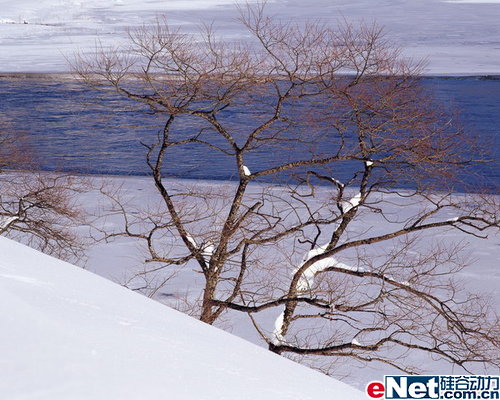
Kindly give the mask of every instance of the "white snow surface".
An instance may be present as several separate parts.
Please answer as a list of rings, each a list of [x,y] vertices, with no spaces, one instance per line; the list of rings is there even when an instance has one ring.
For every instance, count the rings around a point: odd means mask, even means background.
[[[165,398],[178,400],[281,399],[348,400],[365,399],[364,394],[349,386],[270,352],[234,336],[178,312],[73,265],[60,261],[0,236],[0,311],[2,316],[0,369],[2,373],[0,384],[1,397],[7,399],[94,399],[132,399]]]
[[[196,25],[205,22],[214,21],[219,33],[229,39],[244,38],[248,33],[236,22],[237,14],[233,0],[150,0],[146,2],[135,0],[0,0],[0,72],[67,72],[69,68],[66,58],[71,58],[74,51],[92,52],[98,39],[106,46],[123,42],[127,37],[127,29],[152,24],[159,15],[165,15],[174,26],[183,25],[189,32],[196,32]],[[498,24],[500,0],[401,0],[396,2],[389,0],[363,0],[352,2],[337,0],[314,0],[305,2],[297,0],[273,0],[268,5],[269,14],[284,19],[321,19],[330,25],[343,18],[354,22],[375,20],[386,29],[387,36],[403,49],[404,55],[414,58],[427,58],[429,62],[426,72],[432,74],[500,74],[500,40]]]

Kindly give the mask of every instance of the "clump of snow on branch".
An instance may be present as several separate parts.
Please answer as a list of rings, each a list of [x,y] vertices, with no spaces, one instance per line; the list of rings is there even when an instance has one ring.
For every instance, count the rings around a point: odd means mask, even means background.
[[[356,195],[349,200],[341,203],[342,212],[345,213],[346,213],[353,208],[358,206],[360,204],[361,200],[361,193],[357,193]]]
[[[330,177],[331,181],[339,187],[341,188],[345,186],[344,184],[337,179],[333,177]]]
[[[0,222],[0,234],[7,230],[10,226],[13,223],[18,220],[19,220],[19,216],[13,216],[6,219],[2,222]]]
[[[317,273],[329,267],[331,263],[331,258],[326,258],[318,261],[314,263],[305,270],[302,274],[298,282],[296,287],[297,291],[305,291],[309,290],[312,286],[314,282],[314,278]],[[315,256],[323,254],[328,246],[328,242],[327,244],[318,247],[309,251],[303,258],[301,265],[296,270],[300,269],[308,261]]]
[[[284,319],[284,311],[279,314],[279,315],[276,319],[274,325],[273,338],[272,340],[273,344],[277,345],[285,343],[284,342],[284,338],[282,333],[283,329]]]
[[[198,248],[198,244],[196,242],[193,237],[188,234],[186,234],[186,239],[194,246],[192,247]]]
[[[205,259],[207,262],[208,263],[215,249],[215,248],[214,244],[210,241],[208,241],[202,245],[202,254]]]
[[[186,235],[186,239],[192,244],[195,249],[199,250],[207,263],[209,263],[209,261],[215,249],[215,248],[214,244],[210,241],[201,244],[201,246],[197,244],[195,240],[191,235],[187,234]]]
[[[306,291],[312,288],[316,274],[330,267],[334,267],[348,271],[364,272],[364,269],[350,266],[340,262],[334,257],[326,257],[319,260],[310,265],[302,274],[297,284],[296,291]],[[309,251],[307,253],[303,258],[302,262],[298,268],[296,269],[294,273],[298,271],[304,264],[314,257],[323,254],[328,247],[329,243],[323,245]]]
[[[298,280],[296,288],[297,292],[304,292],[309,290],[313,287],[316,274],[330,267],[334,267],[350,271],[357,271],[361,272],[364,270],[359,268],[350,266],[340,262],[333,257],[326,257],[311,264],[302,274],[299,280]],[[282,344],[284,341],[283,333],[284,311],[276,318],[274,325],[273,337],[272,342],[275,344]],[[298,268],[293,272],[295,273],[307,262],[314,257],[323,254],[328,247],[329,243],[325,244],[307,252]]]
[[[244,165],[243,164],[242,170],[243,168],[243,172],[245,176],[250,176],[251,174],[251,173],[248,167]]]

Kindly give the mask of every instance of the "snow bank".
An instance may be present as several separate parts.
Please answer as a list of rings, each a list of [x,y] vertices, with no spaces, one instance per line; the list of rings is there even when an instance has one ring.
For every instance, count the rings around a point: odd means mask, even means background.
[[[0,339],[2,356],[0,360],[0,392],[4,399],[145,399],[149,398],[234,400],[337,399],[365,399],[363,394],[347,385],[280,357],[234,336],[198,321],[86,271],[50,257],[0,236],[0,311],[3,318]]]

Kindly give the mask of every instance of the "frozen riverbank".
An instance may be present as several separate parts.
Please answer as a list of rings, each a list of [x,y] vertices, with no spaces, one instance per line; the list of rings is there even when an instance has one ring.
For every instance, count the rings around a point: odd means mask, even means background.
[[[190,32],[196,32],[196,24],[214,20],[221,34],[228,38],[241,39],[247,34],[236,22],[237,14],[232,1],[222,0],[196,1],[191,0],[177,1],[156,0],[145,2],[130,0],[83,1],[75,0],[25,0],[9,3],[4,2],[0,11],[0,72],[63,72],[68,70],[66,58],[71,56],[76,51],[88,52],[95,48],[96,41],[100,40],[106,46],[122,42],[127,36],[127,29],[153,23],[158,15],[165,14],[174,25],[182,25]],[[330,24],[342,18],[355,22],[374,20],[386,28],[387,36],[403,48],[405,55],[418,59],[427,58],[429,62],[426,72],[430,74],[474,74],[483,75],[500,73],[500,50],[498,32],[498,16],[500,12],[500,3],[494,0],[480,1],[405,0],[396,2],[386,0],[347,2],[336,0],[317,0],[310,2],[275,0],[268,4],[269,13],[280,18],[312,19],[321,18]]]

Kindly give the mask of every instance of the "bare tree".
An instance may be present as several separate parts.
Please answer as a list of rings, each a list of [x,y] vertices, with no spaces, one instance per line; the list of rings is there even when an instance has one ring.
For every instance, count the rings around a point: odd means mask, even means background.
[[[0,131],[0,234],[15,239],[44,252],[66,260],[77,261],[82,259],[85,246],[84,242],[78,235],[75,229],[84,223],[84,215],[75,199],[75,195],[85,190],[87,184],[85,179],[67,175],[36,171],[37,165],[32,152],[21,137],[8,133],[8,124],[4,125],[5,130]],[[24,171],[13,169],[22,167]]]
[[[153,295],[182,269],[195,268],[204,277],[204,288],[193,312],[203,321],[212,324],[230,310],[247,313],[260,335],[275,353],[304,357],[330,356],[382,362],[409,372],[414,371],[403,356],[409,351],[423,351],[468,369],[475,362],[498,363],[498,319],[481,298],[458,291],[452,276],[466,265],[456,244],[438,238],[448,229],[480,237],[499,227],[495,196],[454,194],[454,186],[468,164],[475,162],[473,145],[451,116],[441,111],[421,85],[418,76],[421,67],[403,59],[376,25],[355,27],[345,22],[333,28],[316,22],[302,25],[266,17],[263,6],[241,8],[241,21],[254,40],[239,44],[218,39],[211,28],[206,26],[196,40],[163,22],[131,32],[129,49],[99,50],[97,57],[79,58],[76,68],[80,77],[95,88],[114,91],[145,107],[164,122],[154,143],[143,143],[160,202],[143,213],[130,213],[116,195],[110,195],[125,223],[124,231],[108,233],[107,238],[125,235],[145,242],[148,255],[139,287]],[[182,185],[164,178],[166,167],[170,167],[173,154],[195,148],[211,154],[234,173],[235,182],[208,187],[197,182]],[[267,326],[261,315],[271,310],[280,313],[273,327]],[[257,156],[263,151],[277,156],[264,162]]]

